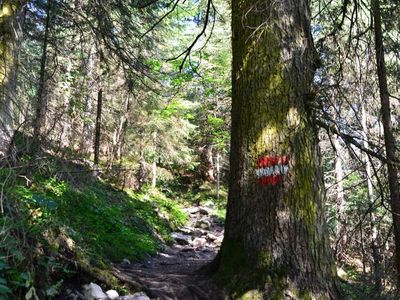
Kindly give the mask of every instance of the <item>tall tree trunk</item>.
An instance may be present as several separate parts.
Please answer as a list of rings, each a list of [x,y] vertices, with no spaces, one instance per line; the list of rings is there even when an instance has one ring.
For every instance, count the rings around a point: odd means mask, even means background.
[[[220,159],[221,157],[219,151],[217,151],[216,160],[216,175],[217,193],[217,199],[221,198],[220,197],[220,178],[221,180],[220,171]]]
[[[129,113],[131,105],[130,97],[128,96],[127,96],[124,107],[125,109],[124,113],[120,118],[119,125],[117,129],[115,131],[113,141],[113,158],[117,160],[121,160],[122,156],[122,152],[124,144],[127,127],[128,127]]]
[[[379,0],[371,0],[371,5],[374,24],[375,44],[377,68],[377,73],[379,84],[383,129],[387,160],[388,178],[390,194],[390,201],[393,219],[393,228],[395,244],[395,261],[398,277],[398,285],[400,288],[400,194],[398,174],[398,166],[395,164],[399,162],[396,155],[395,139],[393,133],[391,117],[391,112],[389,95],[384,54],[380,7]]]
[[[147,164],[145,158],[145,149],[143,141],[141,141],[140,144],[139,148],[140,150],[140,163],[138,173],[138,190],[141,190],[145,183],[147,175]],[[141,129],[139,133],[139,134],[143,135],[143,133]]]
[[[14,132],[13,103],[15,98],[16,86],[16,63],[18,59],[18,42],[21,32],[18,19],[22,4],[18,1],[13,1],[5,0],[0,5],[0,155],[5,155],[8,151]]]
[[[95,126],[94,148],[94,164],[97,165],[99,164],[100,156],[100,151],[101,131],[102,115],[103,95],[103,90],[101,84],[98,90],[97,103],[96,123]]]
[[[92,45],[89,51],[87,66],[87,77],[88,79],[86,84],[87,86],[87,94],[85,97],[85,104],[83,116],[84,117],[83,124],[81,144],[81,148],[83,153],[87,155],[90,153],[92,136],[92,129],[93,129],[91,116],[92,114],[93,101],[92,96],[92,89],[91,87],[93,83],[94,58],[93,56],[95,49],[94,45]]]
[[[72,99],[71,92],[71,81],[67,80],[64,84],[65,91],[63,95],[63,113],[60,119],[58,120],[61,132],[59,136],[59,147],[71,147],[72,133],[73,129],[72,128],[72,121],[69,113],[68,112],[70,105],[70,100]],[[68,59],[66,69],[66,76],[70,77],[72,76],[71,71],[73,67],[72,63],[72,59]]]
[[[155,188],[157,183],[157,133],[155,130],[152,134],[153,140],[153,156],[154,154],[152,165],[152,187]]]
[[[47,74],[46,70],[47,58],[47,53],[49,34],[50,27],[51,13],[52,0],[48,0],[46,10],[45,29],[42,49],[42,53],[40,67],[40,71],[39,84],[36,98],[35,117],[33,121],[33,139],[31,152],[32,156],[37,155],[40,149],[42,140],[42,135],[45,128],[46,123],[47,103]]]
[[[208,144],[200,148],[201,153],[200,154],[201,165],[200,166],[200,176],[202,180],[210,182],[214,182],[215,181],[214,172],[213,151],[213,146]]]
[[[316,130],[308,103],[314,101],[311,91],[315,60],[315,54],[310,31],[310,19],[309,2],[305,0],[254,1],[248,0],[232,0],[233,56],[233,71],[232,120],[229,195],[224,242],[214,265],[217,277],[231,295],[248,299],[281,299],[292,298],[339,299],[335,281],[336,273],[329,245],[329,240],[325,222],[323,180],[319,165],[320,161]]]
[[[378,293],[382,291],[382,278],[383,272],[381,262],[381,258],[379,246],[380,242],[380,238],[377,226],[376,225],[376,218],[377,220],[374,204],[374,194],[373,190],[372,177],[371,164],[369,156],[365,152],[364,156],[365,168],[367,178],[367,182],[368,200],[371,206],[370,212],[371,226],[372,235],[371,240],[371,244],[373,263],[373,270],[374,274],[375,288]],[[368,141],[368,136],[367,115],[364,103],[360,109],[362,110],[362,122],[364,146],[365,148],[369,148]]]
[[[343,181],[344,177],[343,172],[342,158],[340,157],[343,153],[343,148],[341,144],[337,135],[333,135],[333,141],[335,149],[335,163],[336,187],[336,192],[337,198],[336,198],[338,221],[336,228],[336,239],[337,237],[335,253],[339,259],[347,243],[346,222],[345,206],[346,206],[344,190],[343,185]]]

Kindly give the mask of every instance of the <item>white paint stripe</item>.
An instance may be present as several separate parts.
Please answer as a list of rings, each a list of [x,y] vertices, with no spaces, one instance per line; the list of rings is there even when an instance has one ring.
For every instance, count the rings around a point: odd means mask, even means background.
[[[283,168],[283,174],[286,175],[287,174],[289,170],[289,166],[288,165],[284,165]]]
[[[263,176],[280,175],[285,175],[288,173],[289,169],[289,165],[285,165],[279,164],[271,167],[261,168],[257,168],[255,171],[257,179],[258,178],[265,177]]]
[[[281,174],[280,167],[279,165],[275,165],[273,168],[273,175],[280,175]]]

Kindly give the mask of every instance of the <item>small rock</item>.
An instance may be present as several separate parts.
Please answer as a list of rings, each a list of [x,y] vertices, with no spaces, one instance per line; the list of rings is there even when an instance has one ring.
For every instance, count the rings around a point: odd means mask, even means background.
[[[109,299],[113,300],[118,298],[119,296],[118,292],[114,290],[110,290],[106,292],[107,295]]]
[[[181,253],[190,252],[194,251],[195,249],[191,247],[185,247],[181,249]]]
[[[210,216],[210,218],[211,222],[215,224],[220,226],[224,226],[224,220],[215,215],[214,215]]]
[[[198,220],[195,225],[196,228],[201,228],[206,230],[210,229],[210,227],[211,225],[209,221],[204,219],[200,219],[202,220]]]
[[[205,253],[212,253],[214,252],[214,248],[207,245],[207,246],[202,249],[202,252]]]
[[[200,229],[196,229],[192,232],[192,236],[195,237],[199,237],[203,236],[205,232],[203,232],[205,231]]]
[[[180,228],[179,231],[185,234],[191,235],[190,234],[192,233],[193,229],[188,227],[182,227],[184,228]]]
[[[130,260],[129,260],[125,258],[122,260],[123,265],[124,264],[131,264]]]
[[[195,238],[192,242],[193,247],[197,248],[200,247],[204,246],[207,242],[205,238]]]
[[[209,215],[209,213],[208,209],[207,209],[203,207],[202,206],[199,210],[200,214],[205,215]]]
[[[188,245],[190,242],[191,241],[191,237],[187,235],[175,232],[171,234],[172,237],[178,244],[183,245]]]
[[[69,300],[81,300],[85,299],[83,295],[76,291],[75,292],[70,289],[68,289],[65,291],[65,295],[62,296],[62,299]]]
[[[90,285],[84,285],[84,289],[85,299],[90,300],[102,299],[106,299],[108,298],[106,294],[102,291],[102,289],[99,285],[92,283],[88,284]]]
[[[214,241],[216,242],[220,244],[221,244],[223,240],[223,236],[218,236],[216,240]]]
[[[187,210],[190,214],[195,214],[200,211],[200,208],[198,207],[192,207]]]
[[[340,278],[346,280],[348,279],[348,275],[342,268],[338,268],[337,270],[337,274],[339,277]]]
[[[208,239],[206,240],[213,241],[217,240],[217,236],[214,235],[214,234],[208,233],[206,238]]]
[[[165,247],[162,251],[163,254],[170,255],[175,255],[176,253],[176,251],[169,247]]]
[[[145,293],[141,292],[142,293],[136,293],[132,295],[129,295],[121,297],[120,300],[150,300],[150,299]]]

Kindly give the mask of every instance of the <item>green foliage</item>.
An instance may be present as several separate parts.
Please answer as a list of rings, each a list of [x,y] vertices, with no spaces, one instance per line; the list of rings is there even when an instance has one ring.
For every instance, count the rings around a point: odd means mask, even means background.
[[[221,186],[218,198],[216,187],[213,184],[206,182],[201,185],[202,186],[192,185],[192,186],[180,184],[179,179],[176,179],[164,184],[163,190],[165,194],[174,199],[179,199],[182,204],[191,206],[194,205],[200,205],[213,208],[214,214],[217,217],[222,221],[225,220],[227,200],[228,195],[227,190],[225,186]]]
[[[77,189],[66,183],[51,179],[40,179],[30,188],[19,186],[16,192],[31,212],[32,218],[31,223],[37,226],[66,226],[71,234],[71,238],[87,250],[91,255],[113,260],[120,260],[124,258],[139,259],[145,255],[154,253],[161,247],[161,242],[156,237],[156,233],[167,239],[172,229],[184,223],[185,219],[176,204],[161,194],[143,194],[127,193],[115,190],[100,182],[88,186],[81,190]]]
[[[76,260],[102,268],[102,261],[120,261],[125,258],[136,260],[155,253],[162,248],[164,242],[171,242],[170,233],[187,221],[187,216],[180,208],[178,204],[157,190],[144,190],[139,193],[132,191],[120,191],[101,181],[88,181],[82,188],[61,180],[35,175],[30,181],[30,186],[26,186],[24,181],[18,181],[7,189],[7,194],[14,208],[13,212],[18,214],[17,220],[11,211],[0,217],[3,228],[0,235],[0,298],[17,293],[25,295],[29,299],[37,292],[35,288],[40,287],[40,292],[50,299],[58,293],[65,279],[72,275],[70,267],[60,259],[60,255],[74,255]],[[31,274],[30,267],[33,262],[36,270]],[[1,175],[8,174],[1,169]],[[21,234],[26,237],[21,239]]]
[[[349,300],[376,299],[374,300],[387,299],[383,295],[379,295],[376,291],[374,285],[370,285],[370,278],[364,274],[363,274],[361,270],[357,270],[354,266],[347,266],[345,267],[348,280],[341,279],[338,283],[343,295],[344,299]]]

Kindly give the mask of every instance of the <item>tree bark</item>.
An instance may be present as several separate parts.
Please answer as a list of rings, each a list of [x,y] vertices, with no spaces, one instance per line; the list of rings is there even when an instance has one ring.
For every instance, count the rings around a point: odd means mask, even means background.
[[[219,151],[217,151],[216,160],[216,175],[217,193],[217,199],[221,198],[220,197],[220,183],[221,179],[220,172],[220,159],[221,157]]]
[[[213,151],[213,146],[208,144],[206,144],[200,148],[200,161],[201,161],[199,173],[202,180],[205,181],[209,182],[213,182],[215,181],[214,172]]]
[[[390,101],[387,80],[384,52],[380,7],[379,0],[371,0],[372,15],[374,23],[375,45],[376,54],[377,72],[379,86],[381,106],[382,120],[387,161],[388,178],[390,195],[390,203],[392,211],[393,221],[393,228],[395,244],[395,262],[398,278],[398,286],[400,286],[400,194],[398,174],[399,170],[396,164],[397,159],[396,152],[395,140],[392,127]]]
[[[90,154],[92,135],[93,125],[91,117],[92,115],[93,100],[92,97],[92,89],[91,87],[93,83],[94,58],[94,54],[95,48],[93,44],[90,48],[88,57],[87,68],[87,77],[88,79],[86,84],[87,86],[87,94],[85,97],[85,105],[83,115],[84,118],[83,123],[82,135],[81,144],[82,152],[86,155]]]
[[[100,156],[100,151],[101,131],[102,115],[103,95],[103,90],[101,86],[100,86],[98,91],[97,104],[96,122],[95,127],[94,148],[94,164],[97,165],[99,164]]]
[[[16,74],[18,55],[18,42],[20,38],[20,26],[18,18],[20,14],[22,3],[15,1],[9,1],[5,0],[0,5],[0,155],[6,155],[8,151],[14,132],[13,103],[15,99],[16,87]]]
[[[323,180],[319,165],[319,152],[313,114],[307,104],[314,100],[311,89],[315,66],[315,54],[309,24],[310,17],[309,2],[305,0],[254,1],[248,0],[232,0],[233,58],[232,78],[233,82],[230,170],[228,205],[223,245],[213,266],[216,270],[216,278],[234,298],[263,299],[339,299],[335,281],[336,273],[330,249],[324,214],[324,197]],[[289,157],[289,170],[284,172],[274,167],[274,174],[282,174],[271,181],[258,180],[260,158],[268,161],[271,157],[283,163]]]
[[[113,159],[120,160],[122,159],[122,154],[125,141],[126,132],[128,127],[129,119],[129,114],[131,106],[131,101],[129,96],[127,96],[124,107],[124,113],[121,115],[118,127],[115,131],[114,133],[113,144]]]
[[[51,10],[52,0],[48,0],[46,10],[45,29],[42,49],[42,53],[40,67],[40,71],[39,84],[36,99],[36,108],[35,117],[33,121],[33,131],[32,144],[31,155],[33,156],[37,155],[40,150],[43,131],[45,128],[46,123],[47,103],[47,73],[46,75],[47,53],[50,26],[51,14]]]
[[[140,148],[140,163],[138,173],[138,190],[141,190],[145,183],[147,175],[147,164],[145,159],[145,155],[144,151],[145,151],[143,142],[141,142],[140,145],[139,150]]]
[[[72,125],[72,121],[69,114],[63,113],[60,119],[58,120],[61,132],[59,136],[59,147],[71,147],[72,134],[73,130]],[[64,86],[65,90],[63,97],[63,108],[64,112],[66,112],[70,105],[70,101],[72,98],[72,94],[68,91],[71,91],[71,82],[66,81]],[[66,76],[71,76],[71,71],[73,67],[72,59],[68,59],[66,67]]]
[[[153,140],[153,156],[154,154],[152,165],[152,187],[155,188],[157,183],[157,133],[155,130],[152,134]]]
[[[370,214],[372,236],[371,239],[371,244],[373,263],[373,268],[375,285],[375,289],[379,294],[382,290],[382,278],[383,272],[381,262],[381,256],[379,246],[381,242],[380,237],[376,223],[377,223],[377,219],[374,204],[374,193],[373,188],[372,177],[371,162],[368,154],[364,153],[364,158],[367,181],[368,201],[371,205]],[[368,136],[367,115],[364,103],[361,108],[362,111],[362,123],[363,133],[364,147],[368,147]]]
[[[346,205],[343,184],[344,175],[343,174],[343,169],[342,160],[340,156],[343,154],[343,148],[341,144],[337,135],[333,135],[333,141],[335,149],[335,164],[336,186],[336,192],[337,196],[336,200],[338,221],[336,228],[336,239],[337,237],[335,253],[337,258],[340,258],[343,251],[347,243],[346,222],[346,218],[345,209]]]

